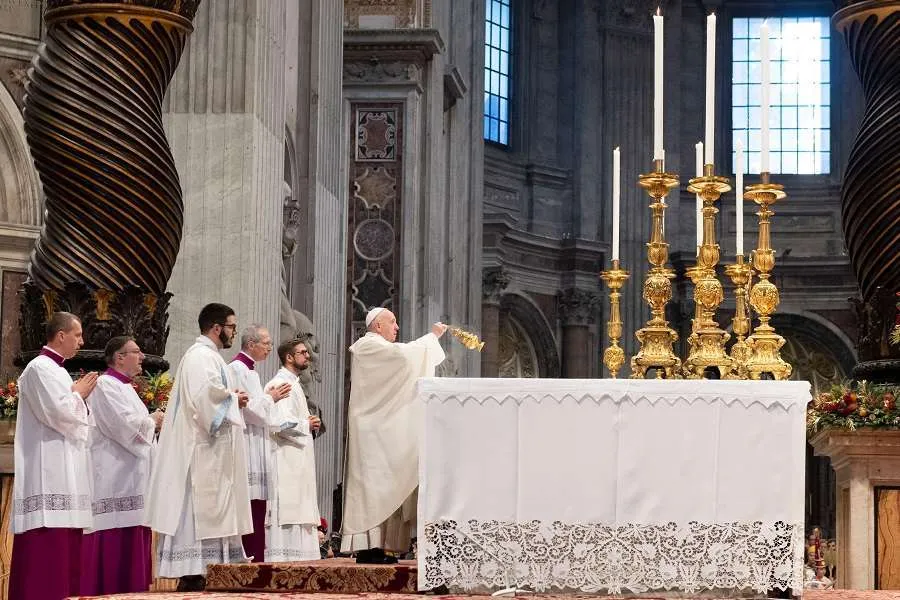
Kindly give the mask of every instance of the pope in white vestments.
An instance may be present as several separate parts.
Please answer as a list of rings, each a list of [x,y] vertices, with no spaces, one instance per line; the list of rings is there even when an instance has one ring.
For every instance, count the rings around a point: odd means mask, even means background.
[[[248,403],[241,411],[246,425],[245,433],[248,455],[248,478],[253,526],[253,532],[242,537],[245,554],[255,562],[262,562],[265,557],[265,525],[270,483],[271,442],[268,425],[270,413],[276,403],[290,393],[290,385],[284,384],[264,392],[255,365],[268,357],[272,349],[272,339],[267,329],[260,325],[254,324],[245,329],[241,336],[241,350],[228,365],[238,389],[248,393]]]
[[[80,595],[80,577],[82,530],[92,526],[91,501],[91,482],[88,445],[91,421],[86,401],[96,385],[97,373],[89,373],[75,382],[63,366],[64,360],[74,357],[83,344],[81,321],[71,313],[57,312],[47,322],[47,345],[24,369],[18,380],[19,398],[14,447],[14,481],[10,527],[14,535],[9,580],[9,597],[13,599],[53,600]]]
[[[118,335],[107,342],[105,353],[108,369],[98,379],[92,398],[92,414],[96,424],[91,435],[91,461],[93,481],[93,527],[83,540],[82,595],[103,595],[147,591],[152,583],[151,534],[145,520],[145,497],[149,480],[155,433],[162,421],[162,412],[156,411],[151,415],[133,387],[132,378],[140,375],[144,356],[134,338]]]
[[[415,383],[419,377],[431,377],[446,355],[437,340],[448,328],[441,323],[434,323],[431,332],[409,343],[395,343],[399,329],[392,311],[377,307],[367,314],[367,334],[351,345],[351,391],[348,412],[348,434],[341,552],[358,552],[357,562],[394,562],[383,551],[407,552],[415,530],[416,496],[418,481],[418,435],[417,428],[422,408],[415,403]]]
[[[239,392],[219,351],[231,345],[237,325],[233,310],[221,304],[210,304],[203,308],[198,319],[202,334],[185,353],[177,369],[159,440],[158,454],[153,466],[148,496],[148,515],[151,528],[159,534],[156,552],[158,577],[181,577],[181,591],[192,591],[205,585],[204,578],[208,564],[247,562],[240,537],[253,531],[250,507],[246,445],[242,432],[244,425],[239,409],[248,402],[246,392]]]
[[[299,378],[300,372],[309,366],[310,353],[305,344],[297,340],[290,340],[280,345],[277,351],[283,366],[265,386],[268,391],[287,384],[290,388],[290,394],[274,406],[269,417],[272,440],[272,464],[269,509],[266,530],[265,562],[278,562],[316,560],[320,558],[318,527],[321,522],[317,502],[313,432],[320,427],[319,417],[311,416]]]

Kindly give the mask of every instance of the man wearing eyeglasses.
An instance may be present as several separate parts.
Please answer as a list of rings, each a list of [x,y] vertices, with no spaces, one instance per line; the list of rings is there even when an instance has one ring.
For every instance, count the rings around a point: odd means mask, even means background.
[[[269,465],[271,452],[268,425],[270,412],[276,403],[290,394],[290,384],[286,383],[264,392],[255,365],[268,357],[272,349],[272,339],[268,330],[260,324],[252,324],[244,330],[241,336],[241,350],[228,365],[239,390],[246,391],[250,399],[241,412],[246,423],[245,436],[247,441],[250,495],[254,530],[252,534],[243,535],[244,552],[255,562],[263,562],[265,547],[265,526],[270,473]]]
[[[98,379],[92,400],[92,412],[96,426],[91,433],[91,458],[93,478],[93,532],[83,537],[82,588],[83,595],[101,595],[147,591],[151,583],[151,531],[145,525],[145,496],[150,475],[151,453],[155,434],[162,422],[163,414],[160,410],[151,414],[135,390],[131,379],[141,374],[144,355],[133,337],[119,336],[111,338],[105,347],[105,357],[108,368]]]
[[[158,577],[180,578],[179,591],[202,590],[205,586],[205,576],[208,564],[247,562],[240,537],[253,531],[250,505],[246,443],[243,434],[244,422],[239,411],[248,403],[248,393],[239,390],[219,351],[232,345],[237,325],[234,310],[222,304],[214,303],[204,306],[197,320],[201,334],[183,356],[178,367],[159,440],[158,457],[153,466],[148,496],[148,513],[150,525],[159,535],[156,551]]]
[[[321,521],[317,504],[314,446],[312,433],[320,428],[319,417],[311,416],[299,378],[300,373],[309,366],[310,352],[303,342],[295,339],[280,344],[277,351],[282,367],[266,385],[267,393],[288,383],[290,394],[272,408],[270,415],[270,430],[272,434],[272,477],[270,483],[269,517],[266,529],[265,562],[279,562],[313,560],[320,559],[320,552],[317,529]]]
[[[420,408],[415,402],[415,383],[419,377],[433,377],[437,366],[444,360],[445,354],[438,341],[448,328],[441,322],[432,324],[431,332],[409,343],[396,343],[399,327],[395,315],[385,307],[375,307],[366,316],[367,333],[351,346],[351,390],[348,411],[348,451],[344,484],[345,491],[341,552],[356,552],[358,563],[392,563],[398,560],[384,550],[402,553],[409,549],[416,527],[416,506],[418,479],[418,437],[416,428],[420,418]]]

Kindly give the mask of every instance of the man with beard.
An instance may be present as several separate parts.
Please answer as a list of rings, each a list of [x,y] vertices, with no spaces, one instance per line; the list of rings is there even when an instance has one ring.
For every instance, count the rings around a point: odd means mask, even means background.
[[[270,414],[270,429],[272,433],[272,466],[269,490],[269,517],[267,521],[265,562],[278,562],[315,560],[320,558],[318,531],[320,519],[317,503],[313,433],[321,427],[319,417],[311,416],[299,379],[300,372],[309,367],[309,350],[301,340],[291,340],[280,345],[277,350],[282,367],[266,386],[266,390],[274,390],[286,383],[290,385],[290,394],[272,407]]]
[[[265,525],[270,474],[271,448],[269,425],[269,417],[274,405],[290,393],[291,387],[287,382],[264,392],[255,365],[268,357],[272,349],[272,341],[269,331],[260,324],[252,324],[243,331],[241,338],[241,350],[228,365],[237,387],[248,393],[249,399],[242,412],[245,421],[248,456],[248,472],[254,532],[243,537],[245,553],[255,562],[263,562],[265,553]]]
[[[157,577],[180,577],[179,591],[203,590],[207,565],[217,563],[247,562],[240,537],[253,531],[249,493],[246,443],[242,432],[244,423],[239,410],[249,401],[246,392],[239,391],[219,351],[231,346],[237,326],[234,310],[224,305],[213,303],[201,309],[198,321],[201,334],[183,356],[176,372],[173,387],[159,441],[158,456],[153,466],[148,496],[148,517],[151,528],[159,534],[156,551]]]

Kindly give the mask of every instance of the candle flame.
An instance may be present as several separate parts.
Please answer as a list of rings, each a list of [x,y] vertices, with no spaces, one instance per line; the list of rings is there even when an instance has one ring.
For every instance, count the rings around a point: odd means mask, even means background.
[[[616,146],[614,150],[615,152],[619,152],[620,150],[619,146]]]
[[[661,9],[659,5],[657,8],[656,14],[657,16],[661,16]]]

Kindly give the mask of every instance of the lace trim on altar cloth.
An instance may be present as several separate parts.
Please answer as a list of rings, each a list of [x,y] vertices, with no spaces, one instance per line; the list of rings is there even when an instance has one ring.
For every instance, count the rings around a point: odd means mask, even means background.
[[[552,522],[454,521],[426,522],[423,540],[419,540],[420,563],[419,588],[429,590],[441,585],[466,590],[515,587],[544,592],[552,588],[590,593],[645,593],[649,591],[676,590],[693,593],[703,590],[732,589],[764,592],[774,589],[802,589],[803,527],[802,523],[770,522],[686,523],[605,525]]]

